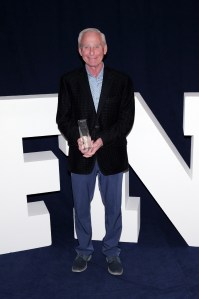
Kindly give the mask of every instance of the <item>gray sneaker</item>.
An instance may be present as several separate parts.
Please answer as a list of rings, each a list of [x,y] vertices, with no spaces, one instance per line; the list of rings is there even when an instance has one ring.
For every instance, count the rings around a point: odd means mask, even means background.
[[[123,269],[121,261],[119,257],[120,256],[110,256],[112,257],[108,257],[106,258],[108,265],[108,272],[113,275],[122,275],[123,271]]]
[[[90,254],[89,256],[83,255],[78,254],[75,259],[72,266],[72,272],[82,272],[87,269],[87,262],[90,261],[92,256]]]

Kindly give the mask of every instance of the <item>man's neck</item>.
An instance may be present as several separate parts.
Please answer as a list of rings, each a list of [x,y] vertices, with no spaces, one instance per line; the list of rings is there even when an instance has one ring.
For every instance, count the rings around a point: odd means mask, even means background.
[[[101,71],[103,67],[103,63],[101,63],[101,64],[95,67],[93,67],[86,65],[87,70],[89,71],[92,76],[97,77]]]

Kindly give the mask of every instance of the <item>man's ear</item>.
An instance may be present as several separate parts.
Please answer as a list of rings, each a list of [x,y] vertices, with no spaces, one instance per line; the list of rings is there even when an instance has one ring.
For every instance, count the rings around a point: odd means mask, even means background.
[[[105,56],[108,50],[108,48],[106,44],[104,47],[104,54]]]
[[[78,51],[80,55],[81,57],[82,55],[82,50],[80,46],[78,49]]]

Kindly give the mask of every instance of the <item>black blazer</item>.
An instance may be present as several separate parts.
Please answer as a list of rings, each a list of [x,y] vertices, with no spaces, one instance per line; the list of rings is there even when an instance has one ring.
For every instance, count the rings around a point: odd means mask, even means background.
[[[75,173],[86,174],[91,172],[97,159],[101,172],[105,175],[115,174],[124,171],[128,169],[128,161],[126,145],[126,137],[132,127],[134,119],[134,95],[132,82],[130,78],[124,74],[109,68],[105,66],[101,94],[97,113],[96,113],[85,67],[68,73],[62,76],[59,90],[57,116],[56,120],[60,131],[68,141],[69,149],[69,170]],[[77,139],[79,138],[78,119],[86,119],[92,139],[95,140],[100,137],[103,139],[103,145],[92,158],[85,158],[79,150],[77,144]]]

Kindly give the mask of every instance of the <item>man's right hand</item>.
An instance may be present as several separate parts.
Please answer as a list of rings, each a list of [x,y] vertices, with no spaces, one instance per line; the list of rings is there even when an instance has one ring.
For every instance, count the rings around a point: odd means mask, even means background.
[[[87,153],[90,149],[91,148],[85,148],[84,141],[83,143],[83,138],[81,137],[77,140],[78,146],[78,147],[80,151],[83,155]],[[91,139],[91,147],[92,149],[93,142]]]

